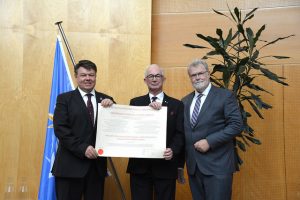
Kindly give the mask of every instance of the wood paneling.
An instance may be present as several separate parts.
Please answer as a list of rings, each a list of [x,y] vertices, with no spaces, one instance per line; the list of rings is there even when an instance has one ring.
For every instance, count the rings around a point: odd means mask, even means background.
[[[267,0],[263,1],[253,0],[252,1],[246,0],[229,0],[225,1],[215,0],[206,1],[192,0],[153,0],[153,14],[180,13],[203,12],[209,12],[213,9],[217,10],[226,11],[227,9],[227,5],[230,7],[235,7],[237,6],[242,9],[252,9],[256,7],[263,8],[272,8],[285,7],[300,6],[300,2],[297,0]]]
[[[292,200],[300,198],[299,170],[300,166],[298,146],[299,141],[298,137],[300,126],[297,120],[297,115],[299,111],[299,101],[297,89],[300,85],[297,79],[298,73],[300,49],[299,33],[300,13],[300,1],[285,1],[274,0],[270,1],[227,1],[231,7],[237,6],[243,9],[250,9],[258,6],[260,7],[255,16],[248,25],[255,30],[266,23],[266,30],[262,33],[262,38],[271,41],[279,37],[296,34],[293,38],[281,41],[274,45],[267,48],[263,51],[264,55],[285,55],[293,58],[285,60],[266,60],[269,69],[281,76],[285,76],[290,86],[285,87],[269,80],[261,78],[257,82],[274,95],[262,94],[262,98],[274,108],[263,111],[264,119],[259,119],[253,111],[250,123],[255,129],[256,135],[262,142],[260,146],[252,144],[245,153],[241,152],[240,154],[244,162],[239,173],[234,174],[233,199],[240,200],[264,199],[287,200]],[[200,1],[154,0],[153,4],[152,29],[152,63],[156,63],[164,67],[167,80],[164,87],[165,93],[180,99],[192,90],[187,76],[186,67],[193,59],[203,56],[206,51],[186,48],[181,45],[187,43],[207,45],[195,37],[195,33],[201,33],[205,35],[215,35],[215,30],[220,27],[227,31],[230,23],[222,17],[211,12],[212,8],[223,11],[227,10],[226,2],[216,1]],[[176,199],[182,199],[187,200],[192,199],[188,184],[177,186],[177,194]]]
[[[145,85],[141,84],[145,67],[150,63],[151,35],[151,0],[113,1],[105,0],[99,1],[95,0],[87,1],[76,0],[64,1],[41,1],[27,0],[25,1],[0,1],[0,63],[2,75],[0,93],[1,100],[0,107],[0,140],[1,145],[0,162],[0,199],[4,198],[5,187],[10,184],[14,187],[13,198],[18,199],[24,198],[19,190],[24,186],[28,189],[26,196],[31,199],[37,198],[44,147],[53,65],[57,28],[54,23],[58,21],[63,21],[63,26],[76,61],[83,59],[89,59],[95,62],[99,70],[96,87],[98,91],[104,92],[114,97],[119,104],[128,104],[130,98],[145,92]],[[130,197],[128,185],[129,181],[126,173],[127,159],[113,158],[114,162],[126,192],[126,196]],[[107,179],[105,199],[120,199],[120,195],[112,177]],[[73,76],[73,67],[70,61],[68,65]],[[65,50],[68,59],[68,54]]]
[[[61,20],[76,60],[91,58],[99,68],[96,89],[112,95],[119,104],[128,104],[130,98],[146,93],[146,87],[143,81],[143,73],[149,62],[156,63],[163,67],[167,78],[164,87],[167,94],[180,99],[192,90],[185,67],[195,58],[204,56],[205,51],[186,48],[181,45],[187,43],[206,44],[195,38],[195,33],[201,33],[205,35],[214,35],[217,27],[228,29],[230,23],[222,17],[212,13],[212,9],[227,11],[226,1],[170,0],[153,0],[152,31],[151,27],[151,1],[96,0],[86,1],[77,0],[61,1],[46,1],[24,0],[22,1],[0,1],[0,66],[2,74],[0,93],[0,145],[0,199],[4,199],[5,188],[10,184],[14,187],[13,198],[21,199],[20,187],[27,186],[29,198],[36,199],[38,191],[43,152],[53,64],[54,51],[57,29],[54,23]],[[235,174],[234,182],[233,199],[277,199],[292,200],[300,198],[300,166],[298,145],[299,141],[298,133],[300,128],[297,118],[299,111],[299,86],[300,40],[298,34],[300,30],[300,0],[268,0],[264,1],[228,0],[229,7],[237,6],[243,9],[260,8],[249,25],[255,29],[266,23],[268,27],[261,38],[270,40],[295,33],[296,37],[282,41],[266,49],[265,54],[285,55],[293,57],[289,60],[269,61],[271,70],[286,77],[290,86],[286,87],[262,79],[258,81],[275,96],[263,95],[266,101],[275,107],[264,112],[264,121],[252,117],[251,122],[255,128],[258,137],[262,142],[262,146],[252,145],[245,153],[241,153],[244,161],[241,171]],[[127,164],[127,158],[113,158],[116,167],[127,197],[130,198],[129,177],[125,172]],[[105,199],[120,199],[120,194],[112,177],[107,177]],[[177,200],[192,200],[188,183],[184,185],[177,185]],[[74,68],[70,65],[71,75]]]
[[[183,44],[188,43],[208,46],[205,42],[196,37],[195,33],[200,33],[204,35],[209,35],[216,36],[215,32],[216,28],[222,28],[226,33],[231,25],[229,20],[212,12],[206,13],[193,13],[153,15],[152,36],[152,60],[162,65],[176,67],[181,66],[185,66],[193,59],[197,57],[203,57],[208,50],[201,50],[184,47]],[[267,24],[266,30],[263,33],[261,39],[272,41],[279,37],[286,36],[292,34],[297,34],[300,30],[299,21],[300,23],[300,7],[283,8],[262,10],[258,10],[252,21],[248,26],[254,27],[253,29],[255,33],[263,24]],[[265,52],[261,55],[268,55],[271,53],[274,55],[288,55],[292,58],[287,61],[285,60],[268,60],[267,62],[271,64],[286,63],[299,63],[300,59],[298,55],[300,55],[300,49],[298,44],[300,44],[300,37],[298,36],[281,41],[274,45],[266,48],[261,52]]]
[[[300,165],[300,156],[299,141],[300,143],[299,134],[300,127],[299,123],[300,103],[300,95],[299,91],[300,83],[299,79],[300,73],[300,63],[295,65],[284,65],[284,74],[288,79],[290,86],[285,89],[284,94],[284,118],[285,140],[285,150],[284,148],[286,167],[287,199],[292,200],[296,199],[300,199],[300,171],[299,173]]]

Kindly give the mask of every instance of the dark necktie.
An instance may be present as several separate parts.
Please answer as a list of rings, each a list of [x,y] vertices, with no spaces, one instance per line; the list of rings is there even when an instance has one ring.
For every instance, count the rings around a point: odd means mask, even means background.
[[[152,102],[157,102],[155,101],[159,98],[155,96],[154,96],[151,98]]]
[[[197,98],[194,108],[191,119],[191,124],[193,128],[196,124],[199,113],[201,101],[201,96],[202,98],[203,94],[199,94],[197,97]]]
[[[93,125],[94,125],[94,112],[93,105],[91,100],[91,96],[92,98],[93,94],[89,93],[85,95],[88,97],[87,103],[87,107],[90,117],[91,120]]]

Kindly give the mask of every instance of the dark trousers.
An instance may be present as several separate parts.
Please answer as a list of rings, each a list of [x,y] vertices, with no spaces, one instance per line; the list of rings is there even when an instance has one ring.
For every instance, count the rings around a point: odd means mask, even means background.
[[[73,178],[55,177],[55,181],[56,193],[57,200],[82,200],[82,196],[84,200],[103,200],[104,188],[105,177],[99,175],[96,169],[96,167],[93,163],[90,168],[88,172],[85,177],[81,178]]]
[[[163,179],[155,178],[150,175],[146,174],[130,174],[131,199],[134,200],[153,200],[153,195],[155,200],[175,200],[176,179]]]
[[[230,200],[231,198],[232,184],[232,174],[218,175],[206,175],[202,173],[197,169],[194,175],[189,175],[189,181],[190,187],[192,194],[194,200]]]

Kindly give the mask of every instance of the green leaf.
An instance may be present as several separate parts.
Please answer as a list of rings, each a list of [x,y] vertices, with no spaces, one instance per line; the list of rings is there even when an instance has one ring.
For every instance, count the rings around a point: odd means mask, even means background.
[[[255,45],[253,37],[253,32],[251,28],[246,28],[247,36],[249,43],[249,53],[251,56],[254,46],[255,48]]]
[[[291,57],[283,56],[273,56],[274,58],[279,59],[287,59]]]
[[[214,50],[209,52],[205,55],[213,56],[214,55],[219,55],[217,54],[219,53]]]
[[[271,80],[273,80],[283,85],[288,85],[288,84],[280,80],[278,76],[274,73],[267,69],[261,67],[260,70],[265,76]]]
[[[254,61],[258,58],[259,54],[259,52],[260,51],[256,50],[255,51],[252,55],[251,60]]]
[[[261,145],[261,144],[260,140],[257,139],[253,137],[245,136],[248,140],[255,144],[260,145]]]
[[[244,23],[248,20],[252,18],[254,15],[253,13],[258,9],[257,7],[253,9],[248,13],[246,14],[244,19],[243,22]]]
[[[232,40],[232,29],[231,27],[226,38],[224,42],[224,49],[226,49]]]
[[[225,88],[228,88],[230,80],[231,72],[230,74],[229,70],[224,70],[223,73],[222,77]]]
[[[238,24],[237,27],[239,32],[243,34],[244,36],[244,29],[242,25],[243,24]]]
[[[208,47],[206,47],[197,45],[189,44],[183,44],[183,46],[191,48],[198,48],[203,49]]]
[[[239,23],[241,22],[241,14],[238,8],[236,6],[234,9],[234,12],[237,18]]]
[[[291,35],[284,37],[280,37],[264,45],[259,49],[261,49],[267,46],[275,43],[281,40],[287,39],[287,38],[295,36],[293,33],[292,35]]]
[[[221,30],[223,29],[218,29],[220,28],[216,29],[216,32],[219,37],[222,38],[223,31]]]
[[[223,84],[222,84],[214,78],[212,77],[211,76],[210,81],[215,84],[221,88],[225,88]]]
[[[213,11],[217,14],[224,16],[231,20],[232,19],[228,16],[218,11],[213,9]]]
[[[245,24],[245,22],[253,18],[254,16],[254,14],[253,14],[248,17],[248,18],[243,20],[242,24]]]
[[[215,64],[217,65],[214,65],[212,73],[213,74],[216,72],[222,72],[226,71],[226,67],[225,66],[220,64]]]
[[[258,41],[261,34],[263,30],[265,30],[266,25],[263,25],[258,31],[256,34],[256,36],[254,38],[254,43],[256,43]]]
[[[235,95],[237,95],[237,91],[238,91],[241,85],[240,79],[239,76],[235,76],[235,79],[233,87],[233,91]]]
[[[252,108],[258,116],[262,119],[264,119],[262,115],[259,111],[255,104],[254,104],[248,99],[246,99],[251,106]]]
[[[237,22],[237,21],[232,12],[227,3],[227,7],[233,20],[236,22]],[[231,20],[230,17],[229,19]]]
[[[258,91],[263,91],[267,93],[268,93],[273,96],[274,95],[270,92],[255,84],[246,84],[244,85],[251,89]]]
[[[239,66],[237,74],[238,75],[242,74],[246,69],[246,66],[244,65],[240,66]]]
[[[260,97],[259,96],[254,94],[250,92],[251,94],[251,96],[255,103],[258,107],[260,109],[264,108],[265,109],[273,108],[272,107],[272,106],[262,101]]]
[[[246,147],[245,147],[244,143],[240,142],[242,141],[236,140],[236,143],[239,148],[240,149],[245,152],[246,151]]]

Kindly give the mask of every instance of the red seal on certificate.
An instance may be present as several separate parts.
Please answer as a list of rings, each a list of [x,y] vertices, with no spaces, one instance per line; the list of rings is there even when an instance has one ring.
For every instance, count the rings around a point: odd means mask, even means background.
[[[103,153],[103,149],[99,149],[98,152],[99,155],[102,155]]]

